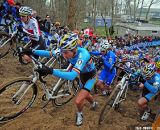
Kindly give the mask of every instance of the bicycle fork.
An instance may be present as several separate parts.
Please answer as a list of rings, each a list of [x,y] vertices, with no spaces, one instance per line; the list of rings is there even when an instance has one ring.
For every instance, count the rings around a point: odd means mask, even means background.
[[[27,92],[34,84],[37,80],[37,77],[33,77],[33,75],[29,76],[33,78],[31,85],[30,83],[24,82],[20,88],[12,97],[12,102],[13,100],[15,104],[18,105],[20,104],[22,99],[23,99],[24,96]],[[18,98],[19,96],[19,100]]]
[[[128,89],[128,81],[125,80],[127,79],[127,76],[124,76],[118,86],[120,87],[118,89],[119,89],[119,91],[112,105],[112,107],[115,107],[115,105],[118,105],[121,102],[124,101],[126,99],[126,94],[127,94],[126,92],[127,92]],[[124,98],[120,100],[121,97],[124,92],[124,90],[125,90],[125,95]],[[127,88],[126,87],[127,87]],[[126,90],[125,89],[126,89]]]
[[[26,93],[30,88],[30,86],[31,88],[34,83],[28,84],[29,83],[24,83],[20,88],[14,95],[12,98],[12,102],[13,100],[15,104],[18,105],[22,102],[21,101]],[[17,97],[19,96],[20,96],[18,100]]]

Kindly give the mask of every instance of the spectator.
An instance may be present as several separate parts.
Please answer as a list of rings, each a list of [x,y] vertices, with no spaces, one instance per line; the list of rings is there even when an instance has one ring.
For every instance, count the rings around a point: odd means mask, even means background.
[[[50,33],[51,26],[51,22],[50,17],[49,15],[46,15],[46,18],[44,22],[44,27],[46,32],[49,33]]]

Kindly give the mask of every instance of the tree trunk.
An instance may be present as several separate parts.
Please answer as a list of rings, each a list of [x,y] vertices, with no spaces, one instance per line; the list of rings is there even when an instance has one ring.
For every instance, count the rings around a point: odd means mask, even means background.
[[[139,20],[141,17],[142,12],[144,1],[144,0],[142,0],[142,3],[141,8],[139,14]]]
[[[112,3],[112,8],[111,21],[111,26],[115,25],[114,24],[114,0],[112,0],[111,5]]]
[[[134,18],[134,22],[136,18],[136,1],[138,0],[134,0],[134,14],[133,12]]]
[[[101,14],[102,18],[104,22],[105,28],[106,37],[110,36],[109,35],[109,32],[107,27],[107,23],[102,13]]]
[[[93,21],[94,31],[96,31],[95,23],[96,17],[96,7],[97,3],[96,0],[94,0],[94,16]]]
[[[151,2],[149,6],[146,14],[146,18],[144,19],[148,20],[148,16],[150,11],[150,9],[153,4],[154,0],[151,0]]]
[[[75,29],[75,24],[74,20],[76,9],[76,0],[69,0],[69,2],[68,0],[69,4],[68,17],[67,24],[70,29],[73,30]]]

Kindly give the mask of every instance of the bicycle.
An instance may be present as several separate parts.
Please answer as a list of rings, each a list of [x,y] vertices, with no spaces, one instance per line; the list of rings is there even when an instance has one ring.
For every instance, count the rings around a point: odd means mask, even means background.
[[[117,68],[120,68],[125,71],[125,74],[120,81],[113,89],[111,93],[105,102],[105,104],[102,109],[99,117],[98,123],[99,125],[102,124],[105,119],[111,111],[119,107],[120,103],[124,101],[126,99],[128,88],[128,81],[130,78],[132,74],[131,73],[131,72],[126,69],[124,69],[120,67]]]
[[[23,37],[22,35],[21,37],[19,33],[18,35],[18,30],[15,30],[10,36],[8,33],[1,31],[0,32],[0,59],[4,57],[11,51],[13,51],[13,55],[15,54],[16,50],[17,46],[18,48],[18,43],[20,43],[20,42]],[[25,45],[24,47],[27,47],[30,43],[31,45],[31,43],[30,39]],[[19,37],[18,39],[16,38]],[[14,45],[15,43],[15,47]]]
[[[18,43],[22,43],[22,45],[26,47],[27,46],[31,43],[31,40],[22,32],[18,30],[18,26],[21,24],[13,18],[11,18],[9,17],[10,22],[7,22],[7,19],[5,19],[5,24],[0,24],[0,26],[2,29],[3,27],[8,30],[7,32],[3,29],[0,32],[0,59],[4,57],[11,51],[13,51],[13,56],[18,45]],[[24,43],[26,44],[23,44]]]
[[[27,77],[22,77],[14,79],[4,84],[0,85],[0,105],[1,103],[0,110],[0,123],[2,123],[7,122],[16,118],[23,114],[26,110],[30,108],[34,102],[37,96],[38,91],[37,86],[37,80],[39,79],[41,83],[44,93],[43,97],[42,95],[42,100],[46,102],[45,103],[42,107],[42,109],[46,107],[49,102],[51,101],[53,106],[61,106],[69,102],[76,94],[78,90],[79,80],[75,79],[74,81],[64,80],[60,78],[57,83],[53,86],[51,90],[48,89],[46,83],[37,71],[35,71],[35,68],[40,67],[43,65],[36,59],[32,56],[32,61],[34,65],[33,73],[31,76]],[[70,68],[70,64],[67,69]],[[49,64],[47,62],[45,65]]]

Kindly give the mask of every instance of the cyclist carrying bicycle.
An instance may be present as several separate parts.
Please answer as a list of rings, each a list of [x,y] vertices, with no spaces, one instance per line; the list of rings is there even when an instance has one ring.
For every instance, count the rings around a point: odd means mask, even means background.
[[[108,93],[110,93],[111,89],[110,91],[110,86],[116,74],[116,69],[112,66],[115,64],[116,60],[116,56],[114,52],[109,49],[110,47],[110,45],[107,40],[103,40],[100,46],[101,46],[100,49],[101,52],[91,52],[91,54],[96,55],[102,55],[102,57],[104,68],[100,73],[98,77],[98,80],[96,84],[102,91],[102,94],[105,95],[107,94],[105,90],[106,88],[108,89]]]
[[[63,36],[62,36],[59,42],[59,46],[63,55],[63,57],[69,61],[72,65],[73,66],[69,72],[65,72],[64,70],[59,69],[55,69],[49,68],[45,66],[37,70],[42,76],[44,75],[51,74],[60,78],[62,78],[68,80],[73,80],[78,76],[80,76],[81,81],[82,85],[78,94],[75,100],[75,103],[78,109],[76,121],[76,124],[77,126],[82,125],[83,121],[83,114],[82,112],[84,105],[85,98],[91,105],[91,108],[94,109],[97,107],[98,103],[94,101],[94,100],[90,92],[92,89],[96,81],[96,70],[93,62],[89,53],[86,49],[79,47],[77,47],[78,36],[75,34],[67,34]],[[55,54],[54,50],[50,51],[41,50],[23,49],[23,53],[24,53],[28,55],[35,54],[35,55],[48,57],[55,56]]]
[[[155,64],[153,62],[149,62],[151,63],[146,64],[142,70],[141,74],[142,76],[140,77],[142,77],[140,81],[142,83],[138,86],[143,89],[142,93],[142,97],[138,100],[138,104],[140,112],[141,119],[143,120],[147,120],[149,117],[151,113],[151,109],[148,107],[147,103],[151,101],[160,91],[160,76],[159,74],[155,72]]]

